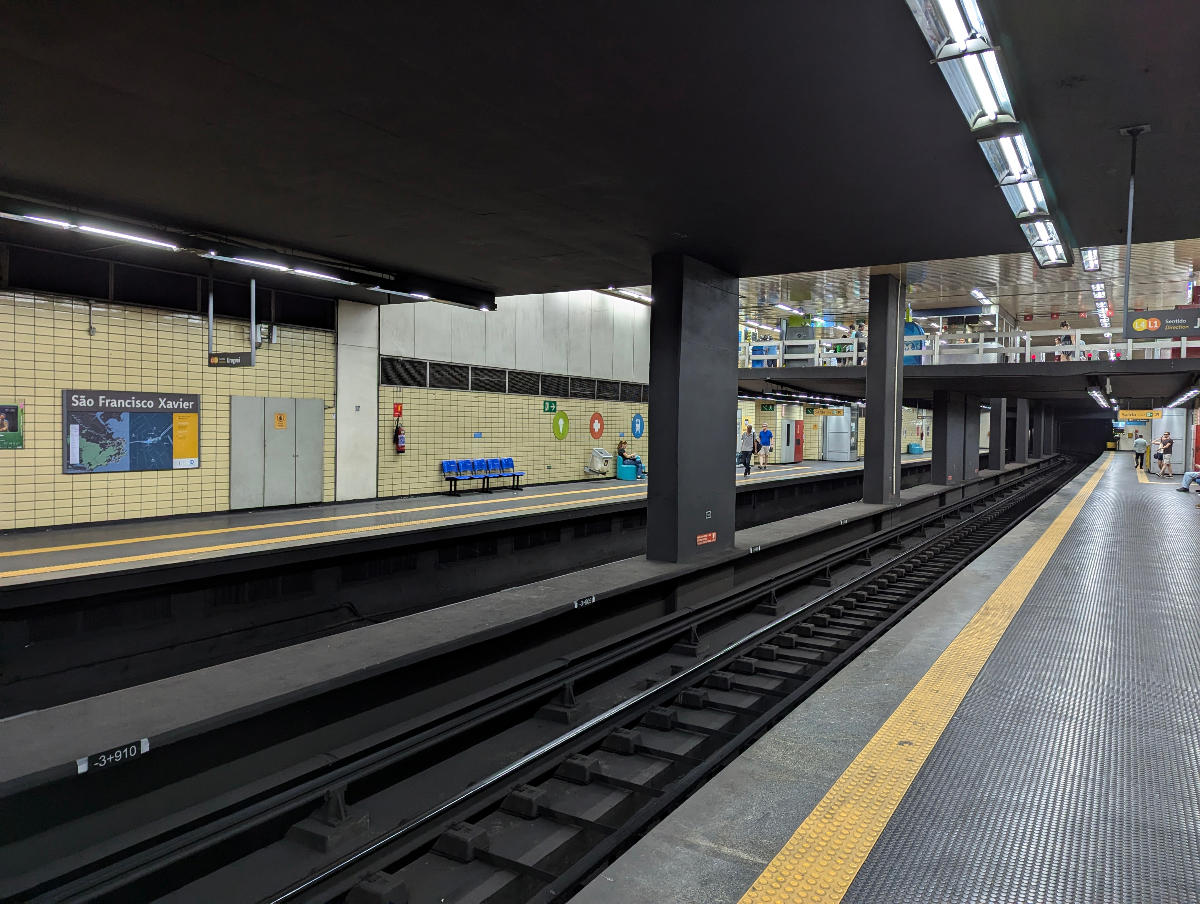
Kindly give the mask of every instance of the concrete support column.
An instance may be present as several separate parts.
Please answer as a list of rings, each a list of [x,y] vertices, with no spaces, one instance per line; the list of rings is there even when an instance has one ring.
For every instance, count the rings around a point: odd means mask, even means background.
[[[979,444],[980,434],[980,397],[968,394],[964,396],[963,411],[963,479],[970,479],[975,477],[979,474],[980,456]]]
[[[1007,398],[992,398],[990,402],[991,408],[990,418],[989,469],[994,470],[1003,470],[1006,463]]]
[[[730,459],[737,439],[732,433],[737,414],[737,352],[738,278],[700,261],[677,253],[660,253],[652,261],[653,305],[651,309],[649,412],[653,420],[648,449],[655,469],[648,490],[647,557],[658,561],[687,562],[715,550],[732,548],[734,539],[735,470]]]
[[[1029,403],[1027,399],[1018,398],[1015,405],[1014,448],[1014,463],[1027,463],[1029,459],[1029,434],[1030,420]]]
[[[335,497],[338,501],[373,498],[377,495],[379,414],[378,409],[379,375],[379,305],[340,300],[337,307],[335,430]]]
[[[1055,454],[1058,448],[1057,425],[1056,411],[1053,408],[1047,407],[1046,414],[1045,441],[1045,454],[1050,455]]]
[[[965,435],[964,424],[964,394],[959,392],[935,391],[933,402],[933,448],[931,474],[933,485],[948,485],[960,483],[963,478],[964,444]]]
[[[1044,457],[1046,453],[1045,444],[1045,406],[1039,403],[1031,413],[1031,425],[1032,429],[1030,449],[1030,455],[1034,458]]]
[[[868,349],[866,384],[866,423],[863,498],[864,502],[876,504],[890,504],[899,501],[900,483],[900,439],[902,432],[903,377],[902,363],[903,345],[903,312],[899,279],[891,275],[872,275],[869,282]]]

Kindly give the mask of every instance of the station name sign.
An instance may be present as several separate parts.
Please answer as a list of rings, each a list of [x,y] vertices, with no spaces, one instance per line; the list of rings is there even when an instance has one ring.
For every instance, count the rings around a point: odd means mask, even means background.
[[[805,414],[812,416],[827,416],[840,417],[844,415],[844,409],[840,408],[831,408],[805,407]]]
[[[106,391],[89,391],[69,390],[63,392],[65,411],[110,411],[114,412],[131,411],[198,412],[199,408],[199,395],[185,394],[130,392],[113,393]]]
[[[1121,421],[1138,421],[1142,422],[1162,418],[1162,409],[1119,409],[1118,416]]]
[[[1200,336],[1200,306],[1184,309],[1134,312],[1130,314],[1131,320],[1125,325],[1124,334],[1126,339],[1183,336]]]

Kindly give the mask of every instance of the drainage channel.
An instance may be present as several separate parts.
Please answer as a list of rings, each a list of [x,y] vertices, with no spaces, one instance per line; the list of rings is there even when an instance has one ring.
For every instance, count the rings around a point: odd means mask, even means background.
[[[324,788],[324,803],[297,820],[295,800],[242,815],[234,804],[224,810],[221,823],[192,844],[174,843],[156,851],[145,843],[100,871],[37,890],[30,900],[131,900],[130,896],[179,901],[241,900],[382,902],[475,900],[500,902],[561,899],[791,709],[1062,484],[1078,469],[1064,463],[847,551],[832,568],[776,577],[745,598],[703,612],[672,642],[650,647],[636,667],[624,659],[579,670],[580,692],[570,680],[549,704],[522,711],[494,735],[463,739],[453,747],[431,747],[398,770],[395,762],[346,768]],[[252,822],[266,842],[254,850],[235,842]],[[280,876],[304,877],[283,886]],[[422,800],[438,801],[421,811]]]

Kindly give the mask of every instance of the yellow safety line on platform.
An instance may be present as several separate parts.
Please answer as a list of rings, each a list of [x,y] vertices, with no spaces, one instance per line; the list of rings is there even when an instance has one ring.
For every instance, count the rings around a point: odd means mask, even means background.
[[[1140,483],[1147,484],[1151,483],[1143,469],[1136,469],[1137,478]]]
[[[955,711],[1082,508],[1113,460],[1112,452],[1100,466],[882,726],[741,899],[739,904],[772,904],[841,901]]]
[[[266,538],[216,545],[163,551],[95,560],[34,567],[0,572],[0,579],[77,570],[121,564],[262,546],[269,546],[296,541],[357,534],[382,530],[393,525],[371,525]],[[475,513],[461,513],[454,515],[414,520],[403,522],[405,526],[430,524],[473,518]],[[541,504],[540,505],[513,507],[504,510],[513,513],[546,510],[576,505],[574,501]],[[591,501],[597,503],[627,499],[636,494],[627,493],[618,495],[597,497]]]
[[[368,518],[378,518],[451,508],[473,507],[509,501],[518,501],[576,495],[596,492],[598,488],[590,487],[576,490],[540,493],[502,499],[485,499],[368,512],[352,513],[256,524],[240,525],[180,532],[96,541],[46,547],[0,551],[0,558],[50,553],[128,544],[271,529]],[[645,493],[641,486],[623,495],[631,497]],[[393,526],[411,523],[402,519],[383,526]],[[510,508],[497,508],[497,513],[510,511]]]

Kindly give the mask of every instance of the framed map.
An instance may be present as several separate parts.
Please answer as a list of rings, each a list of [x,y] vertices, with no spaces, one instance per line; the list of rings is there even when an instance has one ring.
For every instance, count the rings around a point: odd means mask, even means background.
[[[63,390],[63,472],[69,474],[184,469],[199,467],[199,395],[96,390]]]

